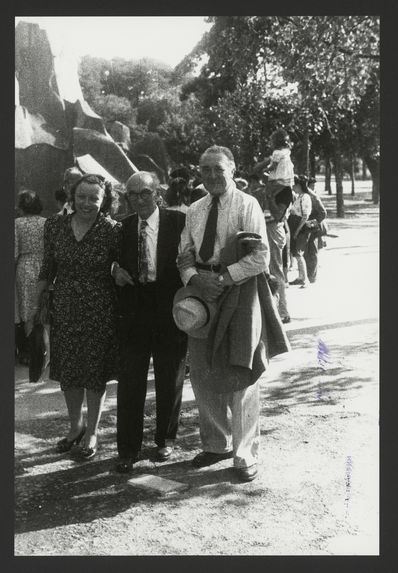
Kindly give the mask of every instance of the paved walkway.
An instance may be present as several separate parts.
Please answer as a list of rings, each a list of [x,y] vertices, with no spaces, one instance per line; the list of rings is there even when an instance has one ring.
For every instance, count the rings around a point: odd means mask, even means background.
[[[261,382],[262,399],[260,477],[250,484],[238,484],[227,460],[211,468],[194,470],[188,462],[200,448],[197,415],[189,380],[185,383],[178,444],[174,458],[164,465],[154,461],[153,432],[154,401],[153,380],[149,384],[143,458],[136,467],[136,483],[112,472],[115,444],[116,383],[110,383],[100,434],[101,447],[96,460],[78,465],[66,456],[55,455],[53,443],[67,431],[67,420],[63,399],[57,383],[48,380],[34,385],[28,382],[26,368],[16,367],[16,555],[331,555],[341,554],[376,555],[378,551],[378,218],[375,207],[357,200],[350,219],[331,221],[331,231],[339,237],[328,241],[328,248],[322,252],[318,283],[307,289],[289,287],[288,298],[292,321],[287,327],[293,352],[274,358]],[[182,485],[181,489],[171,487],[167,494],[165,479]],[[319,361],[319,349],[329,361],[322,370]],[[364,213],[356,216],[358,202]]]

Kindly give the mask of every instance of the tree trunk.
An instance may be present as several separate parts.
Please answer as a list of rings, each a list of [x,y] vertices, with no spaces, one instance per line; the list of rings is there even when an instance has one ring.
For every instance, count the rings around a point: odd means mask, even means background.
[[[331,178],[332,170],[329,156],[328,155],[325,159],[325,189],[328,193],[328,195],[332,195],[331,182]]]
[[[362,180],[366,180],[367,176],[367,170],[366,163],[364,159],[362,159]]]
[[[372,180],[372,200],[374,204],[379,204],[380,188],[380,165],[379,158],[369,156],[365,156],[364,159],[365,163],[371,174]]]
[[[302,140],[301,140],[297,155],[297,174],[302,175],[308,176],[309,172],[309,164],[310,144],[308,123],[308,119],[306,117],[304,120],[304,132]]]
[[[343,184],[343,167],[342,156],[340,151],[338,147],[335,151],[334,158],[334,170],[336,185],[336,216],[339,218],[345,218],[344,207]]]
[[[351,154],[350,161],[350,169],[351,189],[351,196],[355,196],[355,157],[352,155]]]
[[[315,154],[311,145],[309,152],[309,171],[310,177],[316,178],[316,165]]]

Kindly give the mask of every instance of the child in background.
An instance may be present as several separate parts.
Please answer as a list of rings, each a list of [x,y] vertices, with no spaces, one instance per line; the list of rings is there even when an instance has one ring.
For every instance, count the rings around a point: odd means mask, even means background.
[[[293,187],[294,183],[294,167],[290,157],[291,142],[288,133],[283,129],[281,128],[274,131],[271,135],[271,144],[273,152],[269,160],[268,169],[268,181],[267,186],[271,192],[272,191],[286,186]]]

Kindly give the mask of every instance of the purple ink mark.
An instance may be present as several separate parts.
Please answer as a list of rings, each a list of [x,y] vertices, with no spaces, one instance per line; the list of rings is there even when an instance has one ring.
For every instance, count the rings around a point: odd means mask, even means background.
[[[333,363],[332,362],[330,358],[330,352],[327,346],[323,341],[322,339],[318,339],[318,348],[317,355],[318,363],[323,370],[326,370],[327,364]]]
[[[346,496],[344,501],[346,502],[346,516],[347,514],[348,509],[348,505],[351,495],[351,474],[353,466],[352,456],[347,456],[346,461],[346,472],[345,476],[346,492]]]

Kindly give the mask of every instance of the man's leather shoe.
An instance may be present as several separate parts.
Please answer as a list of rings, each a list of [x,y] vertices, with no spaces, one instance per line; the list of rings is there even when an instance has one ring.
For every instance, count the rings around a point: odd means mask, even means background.
[[[170,446],[166,446],[164,447],[158,447],[156,456],[158,461],[167,461],[170,457],[172,455],[174,447]]]
[[[292,285],[296,286],[297,285],[303,285],[304,283],[304,281],[300,279],[296,278],[296,279],[290,282],[289,284]]]
[[[115,471],[119,473],[128,473],[132,471],[134,463],[138,462],[138,453],[137,455],[130,457],[124,457],[126,458],[119,457],[115,465]]]
[[[222,453],[218,453],[208,452],[203,451],[193,458],[192,464],[195,468],[199,468],[209,466],[219,462],[219,461],[231,458],[234,456],[232,451]]]
[[[257,477],[258,473],[257,464],[253,464],[252,466],[246,467],[238,467],[234,468],[236,473],[239,480],[243,482],[247,482],[252,481]]]

